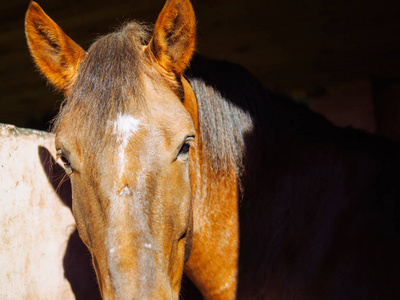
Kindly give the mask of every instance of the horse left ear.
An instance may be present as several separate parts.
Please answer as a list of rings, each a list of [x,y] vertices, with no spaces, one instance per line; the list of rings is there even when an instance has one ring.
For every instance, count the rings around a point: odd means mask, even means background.
[[[166,72],[171,72],[180,77],[191,60],[195,47],[195,38],[196,24],[193,8],[189,0],[167,0],[167,1],[158,18],[155,24],[153,36],[146,50]]]

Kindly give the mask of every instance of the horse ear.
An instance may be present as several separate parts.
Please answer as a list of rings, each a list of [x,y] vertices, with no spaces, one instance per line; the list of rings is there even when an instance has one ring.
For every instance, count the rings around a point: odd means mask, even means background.
[[[171,71],[180,77],[189,63],[193,54],[195,46],[195,39],[196,23],[193,9],[189,0],[167,0],[167,1],[158,18],[155,24],[154,31],[151,41],[146,49],[162,68],[168,72]]]
[[[56,23],[49,17],[45,13],[37,3],[32,1],[30,4],[25,17],[25,31],[28,44],[31,54],[40,70],[55,87],[65,92],[69,89],[80,63],[86,54],[84,50],[66,35]]]

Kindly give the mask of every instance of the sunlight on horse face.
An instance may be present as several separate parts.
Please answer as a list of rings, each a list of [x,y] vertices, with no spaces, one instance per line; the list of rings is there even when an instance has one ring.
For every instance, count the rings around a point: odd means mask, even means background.
[[[192,232],[192,209],[188,162],[190,144],[194,143],[195,134],[193,109],[187,107],[187,103],[194,103],[193,96],[182,75],[191,58],[194,49],[195,21],[193,10],[189,0],[173,0],[166,3],[156,23],[151,39],[146,39],[146,30],[136,23],[129,23],[118,32],[105,36],[94,43],[87,53],[69,38],[54,21],[46,15],[37,3],[31,2],[26,15],[26,34],[30,51],[38,67],[53,85],[64,92],[66,100],[55,123],[57,155],[61,158],[71,181],[73,201],[72,207],[79,234],[91,253],[102,296],[106,299],[178,299],[184,262],[190,253]]]

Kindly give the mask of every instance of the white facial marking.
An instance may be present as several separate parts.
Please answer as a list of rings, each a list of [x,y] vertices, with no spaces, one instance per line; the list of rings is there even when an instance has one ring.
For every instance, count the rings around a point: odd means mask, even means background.
[[[151,247],[153,246],[149,243],[147,243],[149,244],[145,243],[144,246],[145,247],[149,249],[153,248]]]
[[[132,194],[131,190],[127,187],[124,187],[120,193],[120,196],[128,196],[132,195]]]
[[[139,128],[140,124],[140,121],[130,115],[125,115],[119,114],[116,121],[114,123],[114,134],[116,135],[118,144],[119,144],[118,149],[119,166],[120,176],[122,176],[125,169],[126,161],[126,148],[131,138]]]
[[[124,114],[126,115],[119,114],[115,123],[115,133],[121,135],[124,141],[125,141],[131,137],[137,130],[140,124],[140,121],[130,115]]]
[[[112,254],[115,250],[115,248],[112,248],[109,250],[110,254]]]

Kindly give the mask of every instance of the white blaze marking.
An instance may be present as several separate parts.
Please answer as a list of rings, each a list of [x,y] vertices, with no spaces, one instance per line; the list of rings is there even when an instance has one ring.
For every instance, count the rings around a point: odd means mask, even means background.
[[[153,246],[149,243],[150,244],[145,243],[144,246],[145,247],[151,249],[152,247]]]
[[[130,115],[123,115],[119,114],[114,124],[114,132],[117,138],[117,142],[119,143],[118,151],[119,150],[118,156],[119,160],[119,166],[120,176],[122,176],[125,169],[126,161],[126,148],[131,138],[135,133],[139,129],[140,121]]]

